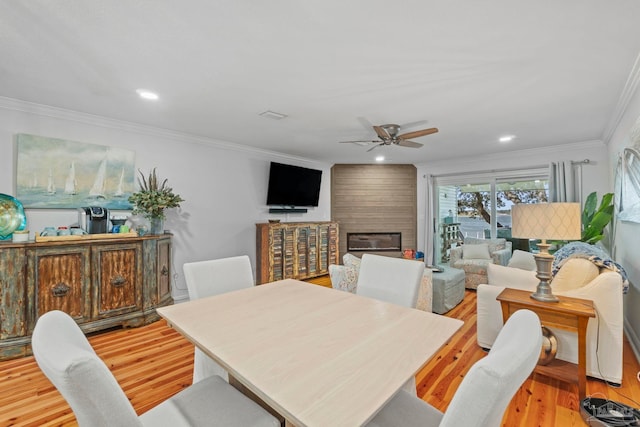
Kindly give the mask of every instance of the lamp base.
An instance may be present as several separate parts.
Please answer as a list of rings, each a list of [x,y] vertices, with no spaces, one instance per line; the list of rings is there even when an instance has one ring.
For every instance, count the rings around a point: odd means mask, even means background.
[[[559,302],[558,298],[552,294],[551,287],[548,283],[552,277],[552,265],[554,258],[554,256],[548,253],[548,246],[545,241],[544,243],[537,246],[546,246],[541,248],[541,252],[534,255],[537,269],[536,276],[540,281],[536,289],[535,293],[531,294],[531,298],[543,302]]]
[[[550,288],[547,294],[543,289],[542,290],[540,285],[537,286],[536,292],[531,294],[531,298],[542,302],[559,302],[559,299],[551,293]]]

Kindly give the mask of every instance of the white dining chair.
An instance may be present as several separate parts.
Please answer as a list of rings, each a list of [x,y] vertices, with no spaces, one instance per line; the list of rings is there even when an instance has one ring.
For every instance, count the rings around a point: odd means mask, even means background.
[[[420,399],[402,390],[373,418],[368,427],[398,426],[409,427],[429,427],[433,426],[446,427],[474,426],[481,427],[499,426],[505,410],[516,392],[532,372],[539,358],[542,341],[541,325],[538,316],[530,310],[519,310],[510,317],[500,332],[488,355],[474,364],[462,381],[445,413],[443,413]]]
[[[356,289],[356,294],[411,308],[416,308],[418,296],[424,271],[424,263],[411,260],[368,254],[363,254],[361,260]],[[417,392],[416,387],[415,377],[412,377],[403,385],[402,389],[415,396]]]
[[[190,299],[191,300],[212,296],[254,286],[254,282],[251,264],[247,255],[188,263],[183,264],[183,269]],[[228,372],[196,346],[194,353],[194,361],[193,384],[211,375],[217,375],[228,381]]]
[[[174,426],[280,426],[278,420],[218,376],[214,376],[189,387],[141,415],[137,415],[132,405],[108,367],[97,355],[78,325],[68,314],[58,310],[45,313],[38,319],[32,335],[32,346],[35,359],[40,368],[62,395],[70,406],[80,427],[89,427]]]
[[[424,262],[391,257],[368,254],[364,254],[361,261],[356,290],[356,294],[404,306],[410,308],[416,308],[418,294],[424,270]]]

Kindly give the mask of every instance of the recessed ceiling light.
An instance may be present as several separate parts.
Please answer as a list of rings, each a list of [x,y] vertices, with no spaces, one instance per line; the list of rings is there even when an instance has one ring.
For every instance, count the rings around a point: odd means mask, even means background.
[[[503,143],[510,142],[516,137],[513,135],[506,135],[499,138],[499,142]]]
[[[268,110],[258,114],[261,116],[272,119],[276,120],[280,120],[289,117],[285,114],[279,113],[272,111]]]
[[[155,93],[148,90],[142,89],[137,89],[136,91],[141,98],[149,100],[158,100],[159,96]]]
[[[384,161],[385,159],[385,157],[381,155],[380,156],[376,156],[375,161],[380,162]]]

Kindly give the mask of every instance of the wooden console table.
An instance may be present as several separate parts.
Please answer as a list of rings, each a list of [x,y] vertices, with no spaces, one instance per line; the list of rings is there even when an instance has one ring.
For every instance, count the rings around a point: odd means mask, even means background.
[[[261,284],[289,278],[301,280],[328,274],[328,265],[333,264],[339,264],[338,251],[338,222],[268,223],[256,224],[257,229],[256,268],[257,284]]]
[[[578,365],[572,363],[556,359],[545,365],[537,365],[534,372],[557,378],[563,381],[578,384],[579,399],[583,399],[586,395],[586,335],[588,320],[596,315],[593,301],[589,300],[559,296],[559,302],[553,303],[537,301],[530,297],[532,292],[506,288],[496,298],[501,304],[504,323],[516,311],[520,309],[528,309],[536,313],[544,326],[557,328],[574,332],[578,334]]]
[[[30,338],[37,319],[41,314],[53,310],[61,310],[72,316],[84,332],[88,333],[120,326],[138,326],[158,320],[156,307],[172,304],[171,289],[171,234],[139,237],[91,235],[77,239],[58,238],[51,241],[29,242],[24,243],[0,242],[0,361],[30,354]]]

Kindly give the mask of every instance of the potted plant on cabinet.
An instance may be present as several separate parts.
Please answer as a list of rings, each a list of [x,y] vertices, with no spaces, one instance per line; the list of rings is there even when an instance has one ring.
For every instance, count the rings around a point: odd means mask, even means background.
[[[143,173],[139,170],[140,177],[138,179],[140,190],[132,194],[129,198],[129,202],[133,204],[134,208],[132,214],[140,214],[149,219],[151,225],[150,230],[150,234],[162,234],[164,230],[165,209],[180,207],[180,202],[185,201],[180,196],[174,193],[172,188],[168,186],[168,180],[164,179],[160,185],[156,172],[156,168],[154,168],[146,179]]]

